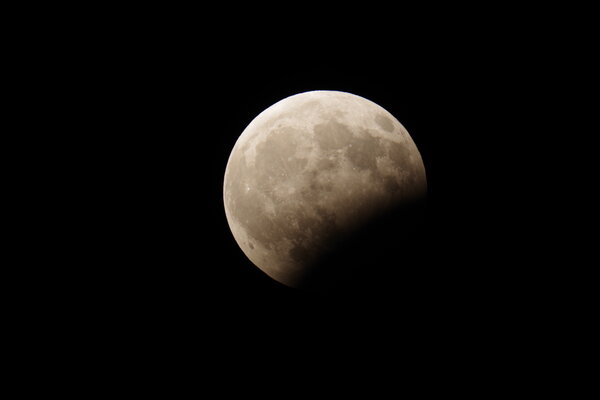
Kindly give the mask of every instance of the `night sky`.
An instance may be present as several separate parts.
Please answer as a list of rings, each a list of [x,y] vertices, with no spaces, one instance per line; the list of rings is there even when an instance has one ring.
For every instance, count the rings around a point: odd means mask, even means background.
[[[520,308],[534,273],[525,273],[514,260],[525,233],[503,234],[500,227],[517,199],[509,195],[517,183],[501,178],[510,163],[496,164],[488,161],[506,148],[505,127],[515,121],[511,101],[496,109],[495,94],[506,90],[508,79],[501,73],[503,57],[466,42],[470,35],[427,35],[427,29],[406,29],[406,36],[388,30],[362,35],[360,25],[346,35],[343,26],[323,32],[317,26],[310,37],[297,34],[298,26],[278,26],[276,30],[246,35],[244,29],[229,34],[188,22],[145,31],[138,26],[130,32],[84,39],[76,67],[63,71],[69,78],[75,140],[74,196],[67,205],[78,215],[71,231],[69,263],[52,277],[64,286],[65,319],[93,334],[98,353],[112,354],[114,360],[129,359],[136,365],[174,364],[182,376],[198,374],[206,366],[212,377],[258,369],[257,360],[264,360],[282,378],[298,364],[310,365],[304,375],[287,377],[300,383],[320,376],[328,380],[328,364],[351,374],[357,358],[363,367],[384,362],[399,366],[378,377],[394,381],[400,373],[424,380],[434,361],[439,368],[451,370],[469,347],[472,363],[477,361],[477,345],[499,353],[511,346],[497,338],[509,336],[507,318],[527,319],[528,309]],[[359,273],[341,289],[324,295],[288,288],[266,276],[247,259],[234,240],[224,215],[222,187],[226,162],[238,136],[259,112],[285,97],[309,90],[340,90],[362,96],[384,107],[405,126],[421,153],[427,174],[428,199],[416,207],[375,223],[328,261],[332,270],[350,268]],[[270,39],[290,35],[283,43]]]

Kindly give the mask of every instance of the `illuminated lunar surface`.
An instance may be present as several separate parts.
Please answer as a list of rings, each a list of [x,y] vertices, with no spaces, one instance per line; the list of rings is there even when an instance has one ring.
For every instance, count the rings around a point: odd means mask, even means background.
[[[366,99],[349,93],[333,91],[312,91],[285,98],[265,110],[252,121],[239,137],[229,157],[224,180],[224,204],[227,219],[235,240],[248,258],[260,269],[275,280],[292,287],[299,286],[316,261],[327,251],[335,240],[357,229],[366,222],[387,210],[424,196],[427,186],[424,166],[418,150],[405,128],[385,109]]]

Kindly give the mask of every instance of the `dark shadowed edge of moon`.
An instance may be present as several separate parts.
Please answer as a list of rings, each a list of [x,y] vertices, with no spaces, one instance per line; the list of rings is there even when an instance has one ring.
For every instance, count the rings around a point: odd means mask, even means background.
[[[330,246],[328,251],[316,258],[296,288],[304,292],[332,296],[353,296],[357,295],[374,296],[401,296],[431,286],[432,282],[427,280],[425,255],[427,243],[427,197],[424,195],[420,198],[399,205],[381,213],[340,237]]]

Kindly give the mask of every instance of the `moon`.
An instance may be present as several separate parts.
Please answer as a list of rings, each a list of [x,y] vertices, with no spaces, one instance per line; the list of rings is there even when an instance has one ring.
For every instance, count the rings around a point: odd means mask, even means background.
[[[387,210],[423,197],[427,189],[425,169],[420,153],[406,129],[385,109],[373,102],[357,95],[338,91],[311,91],[290,96],[272,105],[257,116],[240,135],[231,152],[225,171],[223,193],[226,218],[236,242],[251,262],[270,277],[288,286],[299,287],[306,275],[334,242]]]

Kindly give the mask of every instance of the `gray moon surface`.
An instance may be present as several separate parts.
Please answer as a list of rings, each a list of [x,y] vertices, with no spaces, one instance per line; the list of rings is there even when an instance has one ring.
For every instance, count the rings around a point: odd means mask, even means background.
[[[382,107],[360,96],[338,91],[311,91],[287,97],[264,110],[247,126],[238,139],[229,157],[224,178],[224,206],[227,220],[235,240],[248,258],[268,276],[288,286],[297,287],[315,263],[330,247],[334,241],[388,210],[424,196],[427,189],[425,170],[421,156],[414,142],[402,124]]]

